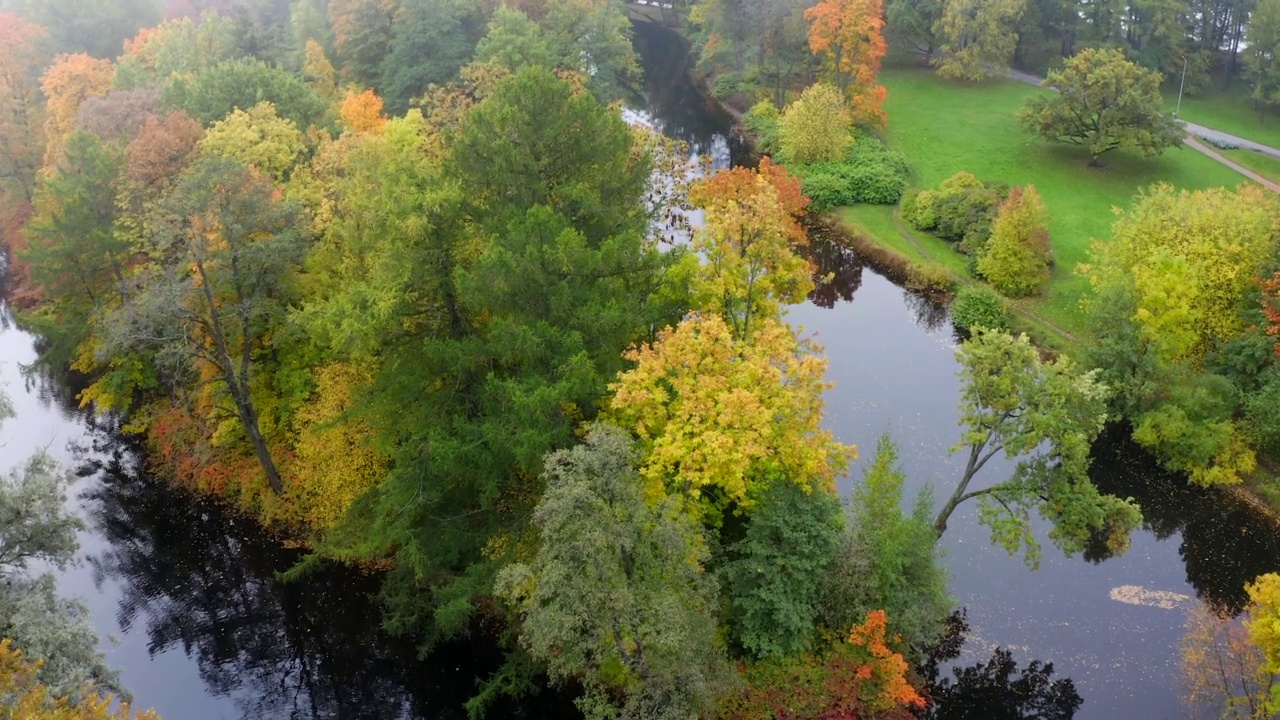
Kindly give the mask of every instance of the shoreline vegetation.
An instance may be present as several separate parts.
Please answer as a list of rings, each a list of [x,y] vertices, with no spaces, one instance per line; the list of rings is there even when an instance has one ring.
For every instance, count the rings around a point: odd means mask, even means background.
[[[813,214],[809,221],[819,223],[830,231],[834,239],[857,252],[867,265],[900,286],[911,287],[913,276],[934,273],[941,267],[957,286],[980,286],[985,284],[969,272],[965,259],[949,244],[928,233],[920,233],[908,227],[900,216],[898,206],[864,205],[857,207],[839,207]],[[1005,299],[1006,306],[1011,312],[1011,331],[1026,333],[1047,359],[1063,353],[1079,360],[1089,339],[1087,330],[1061,327],[1037,313],[1033,299]],[[1244,475],[1240,484],[1214,486],[1215,490],[1251,508],[1280,529],[1280,469],[1269,463],[1260,463],[1256,470]],[[699,88],[735,121],[735,128],[755,154],[760,155],[759,138],[743,123],[752,105],[749,97],[739,92],[722,98],[715,93],[716,72],[694,70]],[[1228,157],[1267,177],[1280,179],[1280,162],[1260,153],[1243,149],[1224,152]],[[954,291],[928,293],[935,299],[949,305],[956,295]],[[1019,85],[1013,80],[996,80],[1013,89]],[[890,79],[890,98],[895,87]],[[918,72],[923,68],[909,69],[905,72]],[[1240,183],[1249,182],[1238,175]]]

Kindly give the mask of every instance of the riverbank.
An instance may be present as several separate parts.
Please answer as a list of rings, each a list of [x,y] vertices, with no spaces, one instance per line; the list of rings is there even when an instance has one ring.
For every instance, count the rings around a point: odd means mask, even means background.
[[[1087,249],[1093,238],[1108,235],[1113,216],[1108,199],[1122,193],[1127,200],[1148,184],[1161,180],[1160,169],[1174,168],[1173,181],[1181,187],[1195,188],[1229,184],[1213,173],[1202,173],[1203,167],[1223,169],[1192,153],[1139,164],[1123,159],[1107,182],[1097,172],[1078,169],[1064,176],[1071,182],[1055,185],[1057,192],[1088,182],[1087,197],[1077,207],[1087,217],[1063,252],[1062,234],[1054,234],[1059,261],[1045,296],[1005,301],[1011,311],[1013,331],[1026,333],[1038,347],[1050,354],[1060,353],[1080,360],[1091,339],[1080,305],[1087,283],[1075,274],[1075,266],[1087,259]],[[911,287],[911,278],[948,274],[958,286],[983,284],[969,270],[966,258],[953,250],[951,245],[927,233],[915,233],[899,219],[896,206],[867,206],[836,208],[819,218],[838,242],[854,250],[864,262],[900,286]],[[1274,526],[1280,528],[1280,471],[1262,464],[1242,485],[1213,489],[1254,509]],[[963,168],[964,159],[975,151],[957,149],[964,144],[955,138],[939,141],[947,132],[937,129],[934,142],[954,149],[922,171],[914,161],[920,151],[906,153],[912,164],[914,179],[944,177]],[[699,73],[698,84],[734,121],[745,142],[754,147],[754,139],[742,124],[742,117],[753,101],[747,96],[723,98],[714,96],[714,74]],[[917,115],[908,132],[896,136],[888,132],[890,142],[905,152],[914,147],[904,138],[919,134],[922,122]],[[1024,93],[1035,90],[1008,81],[999,93]],[[1069,171],[1061,156],[1049,150],[1056,171]],[[937,83],[930,78],[917,79],[917,87],[929,87]],[[969,133],[982,131],[967,123],[955,123]],[[990,155],[994,152],[979,142],[978,154]],[[988,112],[989,103],[982,103],[982,113]]]

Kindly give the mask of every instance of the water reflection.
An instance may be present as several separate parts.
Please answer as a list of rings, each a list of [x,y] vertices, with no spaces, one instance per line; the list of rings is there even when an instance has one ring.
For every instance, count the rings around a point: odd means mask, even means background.
[[[692,80],[693,58],[687,42],[675,32],[653,23],[635,22],[633,26],[633,42],[645,74],[646,113],[658,124],[666,135],[686,142],[695,156],[712,158],[714,168],[728,167],[733,163],[742,164],[751,153],[742,138],[732,128],[732,119],[716,102],[702,93]]]
[[[176,648],[195,660],[207,694],[232,698],[244,720],[346,718],[463,718],[463,703],[477,691],[476,681],[496,669],[500,656],[493,640],[481,636],[464,645],[439,647],[429,663],[417,660],[411,643],[384,635],[378,628],[379,610],[373,600],[380,579],[339,567],[324,569],[295,583],[279,583],[275,573],[288,569],[299,557],[251,522],[140,473],[132,451],[111,433],[102,433],[95,449],[104,456],[81,470],[100,474],[100,482],[85,494],[91,524],[109,545],[90,558],[99,585],[108,579],[122,588],[116,617],[124,634],[143,625],[152,657]],[[533,700],[539,706],[496,708],[495,717],[569,717],[557,697]]]
[[[806,228],[811,241],[800,249],[800,253],[813,264],[815,287],[807,298],[818,307],[831,309],[839,302],[851,302],[862,281],[864,263],[852,249],[833,240],[829,230],[820,223],[807,223]]]
[[[1162,540],[1181,533],[1179,552],[1185,566],[1187,579],[1199,598],[1219,613],[1238,614],[1248,601],[1244,586],[1260,574],[1280,571],[1280,536],[1248,506],[1220,491],[1212,491],[1189,485],[1184,477],[1162,469],[1151,455],[1131,441],[1128,426],[1113,425],[1107,429],[1094,445],[1091,478],[1102,492],[1135,498],[1142,508],[1145,528]]]
[[[960,655],[969,626],[962,610],[952,615],[944,638],[928,655],[920,670],[924,678],[925,692],[931,703],[925,712],[919,714],[923,720],[1071,720],[1083,702],[1072,680],[1065,678],[1054,679],[1054,665],[1034,660],[1020,667],[1008,649],[995,648],[989,660],[964,666],[950,666],[950,677],[946,676],[945,668]]]

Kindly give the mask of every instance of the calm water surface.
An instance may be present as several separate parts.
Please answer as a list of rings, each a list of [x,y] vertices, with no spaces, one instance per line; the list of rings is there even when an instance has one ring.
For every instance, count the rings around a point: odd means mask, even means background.
[[[7,325],[0,329],[0,382],[13,398],[19,416],[0,427],[0,468],[14,467],[36,448],[47,447],[69,467],[82,468],[73,503],[90,525],[82,537],[83,563],[61,575],[61,591],[85,599],[98,632],[117,639],[103,649],[142,707],[154,707],[169,719],[222,720],[281,718],[457,718],[463,701],[496,660],[488,643],[444,648],[428,662],[417,661],[409,645],[384,636],[377,628],[376,579],[345,571],[326,571],[292,586],[274,580],[297,556],[251,525],[210,504],[164,487],[142,472],[132,451],[39,383],[27,384],[18,367],[35,359],[32,337]],[[1238,610],[1245,582],[1260,573],[1280,569],[1280,546],[1275,529],[1246,511],[1164,475],[1117,431],[1098,442],[1094,478],[1106,490],[1139,499],[1148,521],[1121,558],[1067,558],[1048,546],[1038,572],[991,546],[971,507],[958,510],[943,541],[955,596],[967,609],[971,630],[962,662],[984,660],[995,646],[1011,647],[1019,660],[1052,661],[1059,676],[1071,677],[1085,701],[1077,717],[1150,719],[1181,717],[1173,677],[1176,648],[1187,608],[1197,601]],[[834,389],[827,396],[827,422],[840,438],[870,451],[880,433],[891,432],[903,449],[903,463],[915,488],[933,483],[943,495],[961,472],[961,460],[947,451],[958,435],[955,340],[944,311],[898,288],[848,252],[819,240],[812,246],[816,262],[834,277],[787,317],[826,347]],[[725,115],[686,79],[687,49],[670,32],[641,24],[635,37],[648,71],[645,96],[633,111],[723,167],[746,156]],[[1112,601],[1111,590],[1127,584],[1187,597],[1170,609]],[[566,717],[554,697],[521,707],[500,708],[496,717]],[[993,462],[984,472],[991,479],[1010,468]]]

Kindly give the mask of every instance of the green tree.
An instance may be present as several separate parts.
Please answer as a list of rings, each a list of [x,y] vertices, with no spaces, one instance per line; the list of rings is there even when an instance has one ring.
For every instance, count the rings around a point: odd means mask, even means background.
[[[478,41],[482,24],[477,7],[454,0],[405,0],[392,28],[393,37],[382,65],[380,90],[392,115],[404,114],[413,100],[422,96],[431,84],[443,85],[455,78],[460,68],[471,59]]]
[[[257,60],[245,58],[221,63],[199,71],[189,77],[175,77],[163,91],[162,98],[169,107],[181,109],[189,115],[207,125],[223,118],[236,109],[249,109],[262,102],[270,102],[279,116],[304,129],[319,122],[326,109],[326,103],[295,75]]]
[[[1049,278],[1049,261],[1051,253],[1045,208],[1033,184],[1022,188],[1014,188],[1002,203],[992,227],[992,233],[977,261],[977,271],[1003,294],[1010,297],[1019,297],[1032,294]]]
[[[480,63],[492,63],[513,71],[529,66],[555,68],[555,56],[549,41],[544,35],[540,26],[519,10],[510,8],[504,5],[495,12],[488,26],[486,34],[479,42],[475,51],[475,60]]]
[[[945,619],[955,605],[947,590],[947,572],[943,567],[932,521],[933,502],[930,492],[921,493],[909,515],[902,510],[905,475],[898,464],[900,452],[887,434],[880,438],[876,452],[848,503],[849,520],[840,539],[835,562],[822,577],[821,625],[834,633],[858,623],[871,611],[882,608],[888,614],[889,628],[912,652],[921,653],[941,638]]]
[[[1144,69],[1127,59],[1121,51],[1087,48],[1067,60],[1063,68],[1049,73],[1043,85],[1058,92],[1033,96],[1019,112],[1018,120],[1026,131],[1049,140],[1084,146],[1090,153],[1092,165],[1097,166],[1101,155],[1119,148],[1135,148],[1147,156],[1161,155],[1165,148],[1177,146],[1186,132],[1171,115],[1164,113],[1160,92],[1161,78],[1159,73]]]
[[[156,28],[143,31],[138,38],[126,44],[126,51],[118,63],[116,85],[123,88],[136,88],[167,82],[173,75],[189,75],[222,62],[244,57],[248,54],[237,42],[236,27],[231,18],[213,11],[205,11],[196,22],[188,17],[168,21]]]
[[[63,569],[74,562],[79,547],[76,533],[84,528],[84,522],[68,511],[66,491],[71,478],[48,456],[39,452],[18,468],[0,477],[0,636],[10,639],[32,659],[43,661],[34,678],[58,694],[79,698],[86,685],[93,691],[120,692],[117,675],[107,667],[98,647],[98,638],[89,625],[87,609],[79,602],[58,598],[52,573],[32,576],[30,565]],[[0,394],[0,422],[14,414],[7,398]]]
[[[802,95],[785,109],[779,120],[779,159],[785,162],[804,164],[840,160],[853,140],[850,114],[840,91],[830,84],[818,83],[806,89]]]
[[[292,169],[305,148],[303,135],[294,123],[277,115],[274,107],[268,102],[261,102],[247,111],[235,109],[225,119],[214,122],[198,145],[204,153],[233,158],[278,180],[283,180]]]
[[[546,491],[532,514],[541,539],[536,555],[529,563],[507,566],[497,578],[497,592],[516,605],[522,620],[521,642],[536,659],[546,663],[554,680],[582,682],[586,693],[577,703],[588,718],[680,719],[709,714],[729,687],[733,674],[716,639],[715,581],[702,567],[707,555],[700,528],[681,509],[676,497],[650,504],[636,468],[639,453],[624,431],[599,423],[589,429],[584,445],[550,454],[545,462]]]
[[[941,14],[934,27],[934,33],[942,39],[940,51],[932,60],[942,77],[974,81],[986,79],[994,72],[1000,72],[1009,65],[1018,42],[1017,27],[1026,10],[1027,0],[945,0]]]
[[[164,220],[149,252],[156,262],[140,271],[138,294],[106,321],[103,355],[142,349],[155,353],[156,362],[187,378],[212,377],[226,396],[272,490],[278,495],[283,489],[280,473],[260,427],[255,375],[266,340],[278,324],[289,301],[288,277],[301,259],[300,209],[293,203],[279,199],[270,180],[256,174],[233,159],[214,156],[197,161],[167,195],[160,210]]]
[[[48,29],[54,52],[61,53],[87,53],[97,58],[108,59],[118,56],[126,39],[134,36],[140,27],[152,27],[161,19],[160,4],[151,0],[10,0],[6,9],[12,8],[33,22]]]
[[[1257,7],[1250,16],[1247,33],[1248,46],[1246,51],[1249,71],[1253,81],[1252,98],[1264,107],[1280,104],[1280,0],[1258,0]]]
[[[399,0],[328,0],[327,11],[334,40],[334,47],[342,75],[348,81],[362,88],[374,88],[382,74],[384,59],[393,39],[393,26],[400,4]]]
[[[1094,533],[1102,533],[1113,552],[1127,548],[1130,530],[1141,520],[1138,508],[1130,501],[1099,493],[1087,477],[1090,447],[1105,422],[1107,388],[1096,380],[1097,371],[1080,374],[1066,356],[1045,364],[1024,334],[1016,338],[1005,333],[979,330],[957,350],[962,382],[961,422],[965,432],[954,450],[968,450],[966,468],[952,495],[939,512],[933,524],[941,537],[953,512],[964,501],[979,499],[979,520],[991,528],[993,540],[1012,553],[1022,549],[1028,562],[1038,565],[1039,545],[1031,532],[1029,513],[1034,508],[1054,525],[1049,537],[1068,554],[1082,551]],[[971,482],[997,453],[1019,463],[1011,478],[971,491]]]
[[[391,628],[423,632],[428,643],[466,629],[480,598],[491,593],[494,572],[517,547],[522,527],[542,491],[539,469],[545,453],[573,445],[576,427],[597,414],[608,383],[625,366],[622,351],[673,318],[657,296],[670,258],[645,239],[651,216],[643,203],[651,166],[623,119],[585,93],[578,93],[547,69],[529,68],[502,82],[468,114],[448,148],[443,164],[432,171],[429,152],[394,157],[383,187],[359,194],[360,214],[337,224],[346,237],[360,237],[354,257],[343,257],[344,246],[326,239],[326,251],[336,252],[342,282],[325,283],[332,299],[309,304],[317,318],[334,318],[376,351],[378,373],[356,412],[370,413],[381,429],[381,444],[394,450],[389,474],[354,505],[323,550],[340,556],[385,558],[391,547],[396,561],[385,588]],[[380,337],[362,332],[337,307],[351,306],[393,332]],[[397,120],[387,124],[387,136],[428,147],[439,138],[403,138]],[[412,112],[410,117],[425,136],[425,123]],[[376,234],[382,226],[395,231],[386,238]],[[425,186],[422,197],[405,196]]]
[[[587,80],[587,87],[603,102],[621,99],[634,92],[641,72],[631,39],[631,25],[623,0],[549,0],[546,17],[540,23],[552,50],[558,53],[558,66],[584,74]]]
[[[50,344],[45,354],[50,367],[70,367],[76,360],[82,344],[90,338],[94,316],[113,307],[129,293],[127,269],[132,251],[126,238],[117,232],[118,215],[117,194],[124,155],[118,146],[104,144],[95,136],[80,131],[69,139],[62,164],[42,181],[37,192],[35,214],[27,225],[28,247],[19,257],[31,266],[30,280],[44,299],[40,307],[23,317]]]
[[[735,643],[756,659],[786,658],[808,650],[815,636],[823,579],[835,561],[842,523],[839,503],[834,493],[785,482],[770,484],[751,512],[745,536],[727,549],[729,560],[718,570],[728,607],[730,634]]]
[[[1255,301],[1256,281],[1275,252],[1274,200],[1262,188],[1243,186],[1233,193],[1224,189],[1186,193],[1162,184],[1140,195],[1132,209],[1115,222],[1111,243],[1097,243],[1087,272],[1096,294],[1090,310],[1092,325],[1102,329],[1091,359],[1116,391],[1115,408],[1134,425],[1134,439],[1152,450],[1168,468],[1186,473],[1198,484],[1234,483],[1254,467],[1255,460],[1238,417],[1241,400],[1238,389],[1205,361],[1215,352],[1220,354],[1248,332],[1250,322],[1239,309]]]

